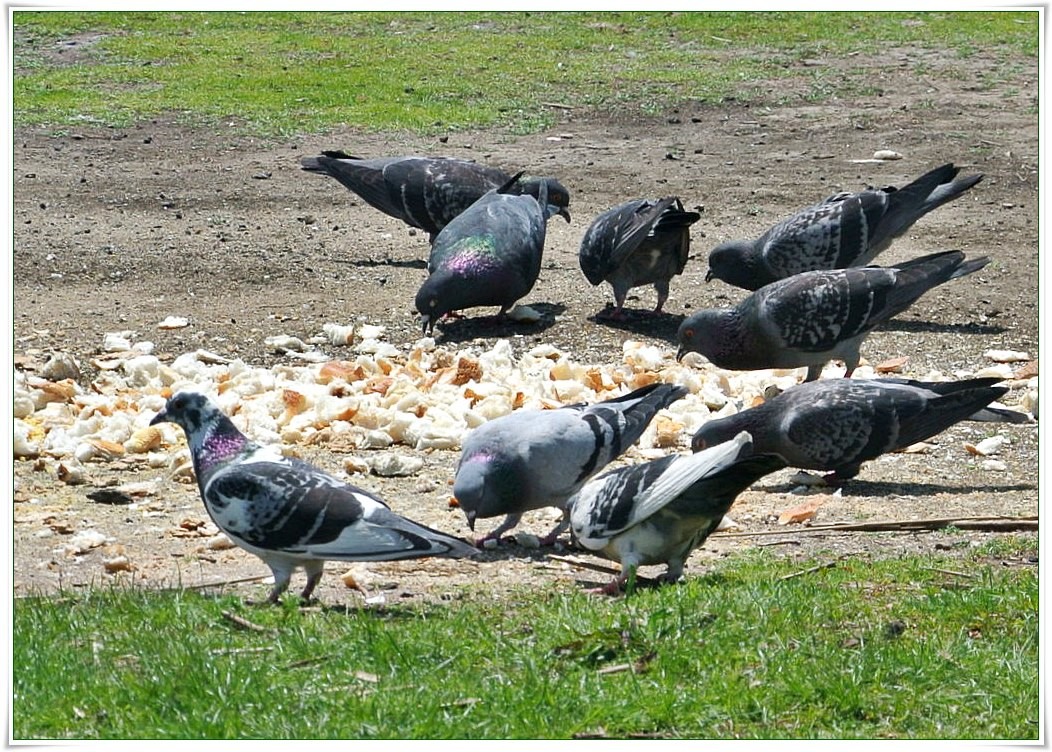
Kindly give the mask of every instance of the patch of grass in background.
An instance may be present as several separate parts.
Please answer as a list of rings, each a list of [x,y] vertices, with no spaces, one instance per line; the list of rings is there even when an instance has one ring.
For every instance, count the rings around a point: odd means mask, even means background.
[[[246,607],[237,597],[115,588],[58,599],[18,598],[14,608],[14,738],[568,738],[574,736],[709,738],[932,738],[1033,739],[1038,738],[1038,577],[1034,565],[1004,566],[993,558],[1037,551],[1035,537],[1000,538],[996,548],[976,550],[968,560],[924,556],[875,561],[855,558],[793,578],[815,562],[794,562],[759,549],[723,561],[706,577],[616,600],[587,596],[574,587],[526,588],[499,602],[462,592],[450,602],[361,609],[350,594],[347,609],[300,611],[293,598],[274,608]],[[266,631],[243,630],[222,616],[227,609]]]
[[[368,129],[431,132],[498,125],[519,133],[537,131],[553,122],[547,101],[579,107],[656,112],[685,100],[716,104],[729,98],[762,100],[772,95],[765,83],[782,77],[821,76],[824,69],[799,65],[801,61],[856,52],[870,54],[905,45],[949,50],[965,60],[978,50],[1037,59],[1037,12],[819,13],[726,12],[658,13],[420,13],[46,12],[14,11],[14,113],[16,124],[62,126],[79,123],[121,126],[171,112],[191,121],[233,119],[258,133],[277,136],[349,125]],[[828,76],[809,96],[821,100],[865,86],[851,77]]]

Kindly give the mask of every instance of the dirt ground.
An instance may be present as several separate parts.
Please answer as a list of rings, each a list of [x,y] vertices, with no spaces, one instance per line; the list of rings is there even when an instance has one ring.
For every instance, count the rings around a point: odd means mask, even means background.
[[[918,50],[891,50],[880,57],[812,61],[822,76],[865,69],[872,85],[866,97],[812,102],[805,89],[774,81],[769,104],[684,106],[651,118],[630,111],[588,112],[559,108],[557,126],[522,138],[499,130],[451,134],[444,139],[346,130],[274,141],[243,135],[235,117],[208,129],[163,118],[125,129],[18,130],[14,135],[14,338],[16,367],[35,373],[54,351],[70,353],[82,364],[81,385],[90,389],[105,333],[127,330],[154,342],[163,361],[202,348],[261,367],[291,361],[264,343],[269,335],[315,336],[327,322],[383,324],[388,341],[407,350],[421,335],[413,297],[426,273],[427,237],[381,215],[332,180],[300,171],[299,158],[336,147],[365,157],[418,153],[457,156],[558,177],[571,190],[573,222],[551,221],[540,280],[524,301],[544,314],[536,324],[493,324],[482,309],[435,329],[440,344],[487,347],[506,337],[517,354],[539,343],[552,344],[586,363],[618,362],[627,337],[669,347],[685,312],[737,302],[745,292],[704,279],[708,249],[728,238],[754,236],[789,212],[841,190],[901,184],[949,160],[986,178],[963,198],[929,214],[877,261],[884,264],[951,247],[994,259],[982,272],[934,291],[867,341],[862,354],[870,363],[908,355],[904,376],[975,371],[991,365],[984,352],[998,347],[1038,355],[1038,137],[1036,61],[1025,61],[990,78],[993,62],[980,53],[966,61]],[[173,482],[149,502],[130,506],[93,502],[87,494],[110,485],[157,478],[160,473],[132,460],[92,464],[86,485],[67,485],[56,479],[52,462],[14,460],[14,586],[16,595],[104,585],[117,578],[151,587],[190,586],[267,575],[263,563],[242,551],[206,549],[208,526],[190,531],[184,520],[208,520],[194,486]],[[986,424],[965,424],[942,434],[930,454],[900,454],[867,464],[858,479],[824,502],[813,524],[867,520],[1038,514],[1038,434],[1036,425],[996,427],[1010,441],[997,456],[1005,469],[991,470],[961,447],[991,432]],[[594,314],[613,300],[609,287],[591,288],[576,262],[579,240],[596,214],[631,197],[672,195],[702,210],[687,271],[674,280],[665,316],[634,315],[622,323],[595,322]],[[968,530],[817,535],[800,525],[778,526],[773,517],[800,501],[783,470],[742,495],[733,511],[739,535],[716,535],[689,561],[687,576],[699,576],[719,557],[760,544],[787,556],[896,556],[903,552],[962,552],[1001,533]],[[424,561],[358,566],[356,577],[387,598],[446,597],[467,588],[499,594],[512,587],[601,583],[607,576],[547,558],[549,553],[506,544],[472,561]],[[469,535],[462,513],[447,504],[457,452],[400,449],[425,459],[424,470],[408,478],[355,477],[384,496],[396,511],[455,534]],[[349,567],[331,563],[317,595],[325,602],[355,602],[337,575]],[[90,529],[101,532],[107,543],[73,555],[63,543]],[[342,459],[323,447],[304,447],[303,455],[334,471]],[[639,312],[654,307],[654,291],[640,287],[628,303]],[[165,331],[156,324],[170,315],[189,317],[189,327]],[[125,555],[133,571],[109,574],[102,563]],[[522,529],[543,533],[550,515],[529,516]],[[901,161],[866,162],[879,148],[898,151]],[[1009,406],[1023,400],[1023,382],[1010,382]],[[245,595],[259,595],[260,584],[229,585]]]

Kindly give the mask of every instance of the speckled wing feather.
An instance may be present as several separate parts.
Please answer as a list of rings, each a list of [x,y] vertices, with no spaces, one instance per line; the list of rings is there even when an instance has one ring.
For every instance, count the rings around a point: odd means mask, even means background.
[[[619,205],[598,216],[586,231],[579,249],[579,260],[581,268],[589,282],[594,285],[600,284],[634,252],[648,235],[652,235],[655,225],[663,213],[676,201],[676,197],[668,197],[656,202],[646,199],[632,200]]]
[[[760,252],[773,279],[781,279],[809,270],[846,268],[864,263],[874,227],[882,218],[887,207],[887,194],[876,190],[853,194],[839,193],[820,203],[802,210],[776,225],[759,241]]]
[[[697,450],[716,444],[743,430],[751,432],[755,452],[779,454],[792,466],[835,472],[842,479],[855,475],[861,463],[929,438],[962,420],[994,420],[1011,423],[1026,423],[1031,421],[1026,414],[1003,408],[989,408],[989,404],[1007,392],[1007,387],[996,386],[997,379],[980,378],[951,382],[924,382],[902,379],[830,379],[797,385],[758,406],[734,415],[706,422],[695,434],[692,446]]]
[[[466,546],[460,541],[393,514],[381,500],[360,488],[342,482],[304,462],[292,459],[279,462],[246,462],[235,465],[216,475],[205,488],[205,498],[218,526],[233,539],[259,549],[318,559],[375,561],[438,555],[465,550]]]
[[[470,432],[464,440],[454,484],[454,494],[472,526],[476,517],[509,516],[493,536],[513,527],[519,515],[528,510],[551,506],[562,508],[583,483],[637,441],[658,411],[686,394],[686,388],[665,384],[650,384],[620,397],[591,405],[574,405],[552,410],[520,410],[488,422]]]

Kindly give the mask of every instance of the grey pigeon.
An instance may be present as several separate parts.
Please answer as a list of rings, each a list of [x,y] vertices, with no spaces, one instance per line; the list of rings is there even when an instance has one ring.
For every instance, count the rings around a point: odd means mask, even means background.
[[[790,466],[831,472],[825,479],[831,484],[853,478],[859,471],[862,463],[932,437],[960,421],[973,420],[1027,423],[1031,419],[1023,412],[986,406],[1009,391],[1006,387],[996,386],[997,378],[976,378],[953,382],[926,382],[892,378],[884,379],[829,379],[796,385],[757,406],[730,416],[705,422],[693,437],[692,446],[696,452],[720,444],[744,430],[753,436],[753,452],[779,454]]]
[[[487,192],[508,183],[512,176],[503,170],[460,159],[416,156],[364,159],[338,151],[324,151],[320,156],[304,158],[301,162],[303,170],[331,176],[375,208],[388,215],[429,233],[432,242],[439,231]],[[569,192],[558,180],[549,177],[537,178],[521,179],[513,188],[514,192],[538,197],[542,184],[556,212],[569,221]]]
[[[523,409],[485,423],[468,434],[464,442],[454,481],[454,495],[473,531],[476,519],[507,515],[503,523],[475,544],[495,539],[516,525],[524,512],[545,507],[557,507],[564,510],[564,518],[542,541],[549,546],[568,524],[567,500],[590,478],[637,441],[658,411],[685,395],[688,391],[681,386],[653,383],[619,397],[591,405],[577,404],[553,410]]]
[[[477,306],[499,306],[501,315],[531,290],[539,275],[546,233],[546,224],[553,206],[546,203],[546,187],[542,185],[539,199],[512,192],[518,177],[500,188],[488,192],[446,225],[434,240],[428,262],[429,276],[418,290],[414,304],[422,317],[422,326],[425,333],[433,331],[436,321],[447,313]]]
[[[742,431],[730,440],[693,455],[674,454],[650,462],[619,468],[588,482],[570,501],[572,529],[578,544],[621,563],[621,574],[600,591],[613,595],[626,585],[632,590],[637,566],[668,563],[664,581],[673,582],[681,577],[686,559],[717,527],[739,493],[761,477],[785,466],[784,460],[771,454],[750,456],[750,436]]]
[[[680,323],[678,334],[679,346],[678,358],[691,351],[699,352],[719,367],[734,370],[808,367],[806,381],[817,380],[827,360],[843,359],[849,377],[860,362],[860,344],[874,328],[905,310],[930,289],[945,282],[975,272],[989,263],[986,257],[966,261],[964,254],[956,250],[928,255],[887,268],[870,267],[804,272],[758,289],[733,308],[699,310]]]
[[[716,277],[732,285],[752,290],[805,271],[836,269],[867,265],[926,213],[960,196],[983,178],[982,173],[958,178],[959,169],[951,163],[934,169],[900,189],[889,187],[853,193],[838,193],[781,221],[755,240],[737,240],[718,245],[709,255],[709,270],[706,280]]]
[[[620,319],[628,290],[642,285],[653,284],[658,295],[655,313],[660,313],[668,297],[671,277],[683,273],[688,258],[690,242],[690,226],[701,218],[699,213],[685,211],[679,197],[671,196],[659,200],[639,199],[628,201],[605,212],[596,218],[585,233],[579,249],[579,263],[586,278],[594,287],[605,281],[612,284],[616,306],[611,316]]]
[[[236,545],[261,558],[271,570],[275,581],[267,602],[275,603],[288,586],[292,572],[302,565],[308,579],[300,597],[307,601],[322,576],[325,560],[382,561],[435,556],[465,557],[479,552],[465,542],[396,515],[377,496],[336,478],[299,459],[284,457],[276,446],[262,446],[248,439],[205,395],[181,391],[169,398],[164,408],[151,420],[151,424],[167,421],[181,426],[186,433],[201,497],[212,520]]]

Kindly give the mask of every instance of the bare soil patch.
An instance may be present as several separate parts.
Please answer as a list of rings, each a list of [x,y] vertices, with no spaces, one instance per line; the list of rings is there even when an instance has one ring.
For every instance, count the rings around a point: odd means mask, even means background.
[[[263,342],[270,335],[315,336],[327,322],[383,324],[389,341],[406,349],[421,336],[412,298],[426,274],[427,238],[376,212],[334,182],[299,170],[299,158],[332,147],[367,156],[419,153],[459,156],[558,177],[572,192],[573,223],[551,222],[540,280],[524,301],[545,314],[538,324],[492,324],[483,309],[437,327],[439,343],[484,349],[505,337],[518,355],[540,342],[555,345],[583,363],[619,362],[626,338],[670,347],[681,316],[700,307],[729,305],[745,292],[704,280],[707,251],[722,240],[754,235],[795,209],[841,190],[901,184],[948,160],[987,177],[967,195],[927,216],[877,261],[887,263],[950,248],[994,258],[984,271],[935,291],[867,341],[862,353],[870,363],[905,354],[907,377],[977,370],[990,364],[983,354],[994,347],[1038,353],[1038,129],[1035,64],[993,85],[984,78],[982,54],[967,63],[920,51],[893,51],[881,59],[824,61],[830,71],[867,68],[880,95],[812,103],[803,91],[773,90],[770,105],[685,106],[650,119],[632,113],[559,111],[563,121],[547,132],[517,138],[499,130],[451,134],[447,140],[354,130],[275,142],[247,136],[233,127],[192,128],[161,119],[123,130],[86,128],[62,133],[21,128],[14,136],[14,337],[17,368],[36,369],[56,350],[78,358],[85,388],[97,375],[90,365],[107,332],[129,330],[153,342],[164,360],[201,347],[258,366],[292,361]],[[65,486],[40,461],[15,460],[14,588],[17,594],[105,584],[116,575],[148,586],[191,585],[267,574],[263,563],[242,551],[209,551],[183,521],[208,519],[193,485],[178,484],[136,508],[92,502],[86,493],[107,485],[157,477],[158,471],[130,462],[93,463],[87,485]],[[890,456],[872,464],[821,508],[814,524],[869,519],[1038,514],[1037,426],[1002,428],[1011,441],[998,456],[1007,469],[987,470],[961,447],[990,432],[987,425],[958,425],[939,437],[931,454]],[[672,195],[703,209],[686,273],[674,281],[665,316],[634,315],[622,324],[596,323],[594,314],[613,299],[609,289],[589,286],[576,263],[579,240],[596,214],[631,197]],[[744,532],[783,530],[784,536],[715,536],[688,563],[688,577],[704,572],[713,559],[762,543],[790,556],[896,556],[906,552],[962,551],[999,533],[968,531],[814,535],[797,526],[777,527],[771,517],[798,502],[785,470],[742,495],[732,514]],[[362,566],[359,579],[396,597],[444,597],[465,585],[498,595],[516,586],[602,581],[605,577],[548,560],[546,553],[507,545],[472,562],[423,561]],[[397,511],[453,533],[468,535],[462,514],[447,505],[456,451],[421,452],[425,469],[410,478],[354,478],[382,494]],[[87,529],[100,531],[110,543],[75,556],[61,551],[69,537]],[[350,600],[332,564],[317,594],[325,601]],[[135,570],[111,576],[101,563],[119,545]],[[304,455],[333,471],[342,459],[323,447],[304,447]],[[653,290],[638,289],[627,305],[641,312],[654,306]],[[190,318],[187,328],[162,332],[156,325],[171,314]],[[895,149],[903,160],[861,163],[878,149]],[[544,532],[550,517],[531,515],[523,529]],[[912,66],[922,57],[932,73],[917,77]],[[1021,382],[1004,401],[1016,405],[1022,398]]]

